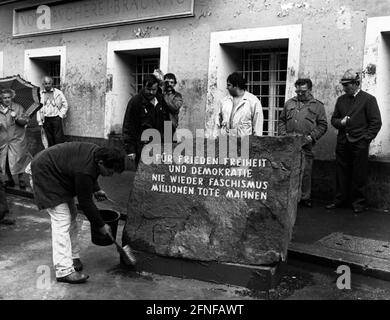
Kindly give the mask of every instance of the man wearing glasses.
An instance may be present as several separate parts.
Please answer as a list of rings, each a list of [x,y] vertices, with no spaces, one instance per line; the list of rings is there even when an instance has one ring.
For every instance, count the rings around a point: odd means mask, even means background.
[[[377,135],[382,125],[380,111],[375,97],[365,92],[360,89],[360,78],[359,73],[349,69],[344,75],[340,82],[342,84],[345,94],[338,98],[331,120],[331,123],[338,131],[336,150],[336,195],[334,203],[330,204],[325,208],[330,209],[352,205],[353,212],[357,215],[366,209],[365,187],[367,180],[369,147],[370,143]]]
[[[286,102],[282,111],[278,125],[279,129],[279,135],[288,135],[301,134],[305,136],[306,141],[302,148],[304,155],[304,169],[301,190],[301,199],[300,204],[307,207],[312,207],[311,194],[311,177],[314,155],[312,149],[313,145],[324,135],[328,128],[327,120],[323,103],[313,97],[312,92],[312,80],[303,78],[295,82],[296,91],[297,95]]]

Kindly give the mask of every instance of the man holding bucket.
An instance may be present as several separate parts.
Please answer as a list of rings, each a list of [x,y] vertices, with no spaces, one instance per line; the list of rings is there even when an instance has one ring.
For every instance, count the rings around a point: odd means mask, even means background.
[[[106,199],[105,192],[100,189],[97,180],[99,175],[106,176],[112,176],[114,172],[120,173],[124,170],[126,154],[122,150],[111,148],[100,147],[94,144],[79,142],[68,142],[51,147],[40,152],[33,160],[31,164],[32,184],[36,204],[40,210],[46,209],[51,217],[53,260],[57,281],[69,283],[84,283],[89,276],[81,273],[83,267],[79,257],[80,249],[78,241],[77,209],[73,198],[77,196],[80,208],[91,223],[91,228],[110,238],[112,237],[111,228],[103,220],[93,200],[93,194],[98,201]]]

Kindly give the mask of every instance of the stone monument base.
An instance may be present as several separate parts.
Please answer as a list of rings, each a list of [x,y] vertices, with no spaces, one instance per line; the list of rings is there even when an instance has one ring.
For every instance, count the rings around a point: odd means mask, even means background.
[[[282,262],[269,266],[257,266],[229,263],[207,262],[197,261],[188,259],[172,258],[138,251],[134,251],[137,257],[137,265],[133,267],[129,267],[132,271],[141,272],[147,272],[181,278],[198,280],[220,284],[234,285],[244,287],[254,291],[268,291],[276,287],[280,281],[283,267],[286,262]]]

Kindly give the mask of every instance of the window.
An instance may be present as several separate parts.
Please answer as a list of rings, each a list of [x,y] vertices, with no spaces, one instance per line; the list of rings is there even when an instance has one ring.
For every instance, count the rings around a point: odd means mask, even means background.
[[[136,56],[136,68],[135,75],[137,92],[139,92],[142,88],[143,82],[145,75],[153,73],[155,69],[159,69],[160,67],[160,56],[158,55],[154,55],[152,56]]]
[[[24,68],[25,78],[29,81],[35,85],[40,86],[42,85],[42,78],[47,75],[53,77],[53,83],[54,87],[60,89],[61,85],[65,82],[66,64],[66,47],[49,47],[45,48],[41,48],[25,50],[25,64]]]
[[[132,96],[138,93],[142,86],[143,80],[146,74],[151,74],[156,68],[160,69],[165,73],[168,69],[168,59],[169,37],[156,37],[154,38],[113,41],[108,42],[107,49],[107,86],[105,100],[105,119],[104,136],[107,137],[122,133],[123,120],[127,105]]]
[[[39,72],[42,76],[47,75],[53,78],[53,87],[60,89],[61,82],[60,71],[60,67],[61,63],[60,58],[59,56],[55,56],[53,57],[31,58],[33,64],[35,64],[37,72]]]
[[[241,71],[248,82],[248,90],[260,98],[263,107],[264,117],[263,135],[277,135],[277,123],[286,98],[294,96],[295,92],[294,84],[298,76],[299,68],[302,26],[298,25],[290,25],[211,32],[210,37],[210,50],[208,80],[208,88],[206,110],[206,136],[214,136],[218,133],[215,123],[218,102],[227,94],[226,87],[226,80],[229,74],[236,71]]]
[[[264,49],[260,48],[256,49],[243,49],[243,63],[242,72],[247,82],[247,87],[248,91],[257,96],[262,103],[264,118],[263,134],[272,136],[278,134],[278,124],[279,116],[283,108],[285,100],[287,69],[287,59],[288,57],[287,48],[280,47],[275,49]]]
[[[363,65],[363,70],[362,89],[375,96],[377,100],[383,122],[381,129],[376,137],[370,144],[370,154],[386,159],[390,158],[390,122],[385,120],[390,119],[390,29],[390,16],[382,16],[378,17],[372,17],[367,19],[366,37],[365,41]]]

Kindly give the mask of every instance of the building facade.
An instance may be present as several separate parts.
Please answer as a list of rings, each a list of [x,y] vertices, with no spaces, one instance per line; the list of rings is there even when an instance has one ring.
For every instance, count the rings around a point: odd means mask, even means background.
[[[245,75],[251,92],[260,97],[264,110],[264,135],[276,135],[278,117],[285,101],[294,95],[294,82],[299,77],[310,77],[313,81],[313,96],[324,102],[329,122],[337,97],[343,93],[339,81],[346,69],[353,68],[363,71],[362,88],[377,97],[384,124],[370,151],[374,161],[385,167],[390,155],[390,3],[386,0],[367,1],[359,0],[309,0],[305,1],[231,0],[119,0],[47,1],[2,1],[0,7],[0,76],[19,74],[38,86],[44,73],[54,76],[56,86],[63,90],[69,102],[69,114],[65,122],[65,132],[70,139],[106,141],[119,136],[127,102],[139,89],[144,75],[159,67],[164,72],[174,72],[178,79],[178,89],[186,100],[179,117],[180,128],[212,129],[216,103],[226,92],[226,76],[233,71],[242,71]],[[314,178],[319,180],[318,194],[332,193],[327,179],[334,155],[337,131],[329,125],[329,130],[315,148],[319,171]]]

